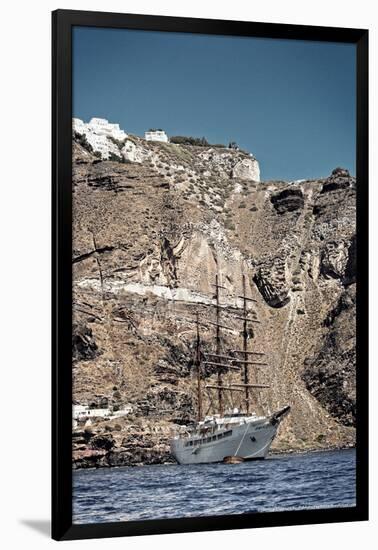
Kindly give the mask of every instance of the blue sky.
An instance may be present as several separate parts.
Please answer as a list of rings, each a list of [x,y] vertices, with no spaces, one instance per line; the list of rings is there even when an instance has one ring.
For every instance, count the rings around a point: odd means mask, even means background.
[[[205,136],[209,142],[227,144],[232,140],[255,155],[260,163],[262,179],[279,179],[288,180],[327,176],[336,165],[346,167],[355,175],[356,110],[355,103],[355,45],[236,37],[77,27],[73,35],[73,116],[87,121],[93,116],[106,118],[112,122],[118,122],[125,131],[142,136],[151,127],[164,128],[169,135]]]

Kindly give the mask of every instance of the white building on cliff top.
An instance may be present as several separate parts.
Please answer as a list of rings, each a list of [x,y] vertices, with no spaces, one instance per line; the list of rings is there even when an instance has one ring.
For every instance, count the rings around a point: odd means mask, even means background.
[[[108,120],[100,118],[93,118],[87,123],[86,123],[79,119],[73,118],[72,124],[73,130],[72,131],[84,136],[95,152],[101,153],[102,158],[108,159],[111,154],[120,156],[120,145],[122,147],[128,136],[119,126],[119,124],[109,123]]]
[[[167,143],[169,141],[168,138],[167,133],[166,135],[165,131],[158,129],[160,130],[152,130],[145,132],[145,140],[150,141],[156,141],[163,142]]]

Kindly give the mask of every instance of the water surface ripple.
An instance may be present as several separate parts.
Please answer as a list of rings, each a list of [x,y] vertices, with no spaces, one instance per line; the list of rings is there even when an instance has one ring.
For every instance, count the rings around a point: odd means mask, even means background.
[[[212,515],[328,507],[355,506],[355,450],[345,450],[294,455],[272,456],[263,461],[255,461],[234,465],[215,464],[186,466],[164,465],[74,471],[73,521],[77,524]]]

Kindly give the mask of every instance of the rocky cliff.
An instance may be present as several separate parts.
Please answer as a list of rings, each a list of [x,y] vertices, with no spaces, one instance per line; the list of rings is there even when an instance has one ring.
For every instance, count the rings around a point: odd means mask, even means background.
[[[195,337],[193,319],[197,310],[203,324],[201,333],[204,349],[212,350],[214,331],[209,322],[214,321],[212,284],[217,273],[225,290],[221,290],[222,322],[234,330],[223,333],[222,346],[227,353],[240,346],[240,322],[235,319],[242,287],[242,272],[247,275],[247,293],[258,302],[254,306],[261,323],[251,331],[251,349],[265,352],[266,367],[259,367],[255,377],[271,387],[254,395],[256,407],[269,413],[289,403],[293,410],[282,425],[273,447],[276,451],[319,449],[354,445],[355,427],[355,181],[344,169],[336,169],[327,179],[301,182],[258,182],[256,159],[240,151],[169,144],[148,143],[132,137],[121,148],[128,148],[127,155],[120,155],[120,162],[99,159],[74,141],[73,193],[73,259],[74,315],[73,345],[74,403],[115,408],[131,403],[134,412],[122,418],[95,421],[89,426],[78,425],[73,432],[74,467],[169,462],[168,440],[174,429],[195,419],[196,401],[193,356]],[[208,367],[205,374],[208,382],[216,381],[216,373]],[[211,405],[211,393],[205,395],[205,410]],[[238,371],[231,376],[239,381]]]

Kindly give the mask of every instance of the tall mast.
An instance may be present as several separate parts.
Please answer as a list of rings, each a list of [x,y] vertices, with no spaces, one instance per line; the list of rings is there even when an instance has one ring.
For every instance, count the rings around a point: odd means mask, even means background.
[[[207,323],[216,326],[216,353],[205,353],[204,365],[210,365],[218,367],[217,384],[205,384],[204,387],[210,389],[217,390],[219,409],[219,413],[222,417],[224,413],[224,398],[225,392],[238,392],[244,393],[244,400],[246,404],[246,414],[250,414],[250,407],[251,401],[256,401],[256,405],[261,405],[260,400],[260,391],[269,387],[269,385],[258,383],[257,367],[265,367],[269,365],[260,360],[256,361],[254,356],[259,358],[265,355],[263,352],[248,350],[248,323],[260,323],[255,312],[247,307],[248,302],[256,302],[256,300],[246,295],[246,277],[243,273],[242,277],[243,295],[237,296],[243,299],[243,313],[234,317],[243,321],[243,344],[242,349],[235,349],[231,350],[232,354],[242,353],[243,359],[239,359],[233,355],[221,350],[221,345],[220,328],[233,331],[233,328],[220,324],[220,302],[219,289],[227,289],[219,283],[218,275],[216,274],[214,286],[216,290],[215,294],[216,304],[208,304],[216,307],[216,322],[209,322]],[[241,383],[224,384],[222,372],[224,368],[231,370],[239,370],[241,373]],[[253,375],[250,377],[249,365],[253,366]],[[258,390],[256,398],[254,390]]]
[[[219,288],[218,281],[218,276],[216,273],[215,289],[216,287],[216,353],[219,357],[221,351],[220,328],[219,322],[220,318]],[[218,400],[219,412],[220,416],[223,416],[223,400],[222,383],[223,385],[221,370],[220,368],[218,371]]]
[[[244,273],[242,278],[243,286],[243,318],[244,316],[243,325],[243,342],[244,362],[245,360],[244,367],[244,373],[245,395],[246,409],[246,413],[249,414],[249,386],[248,357],[247,348],[248,344],[247,321],[247,309],[246,288],[246,284],[245,275]]]
[[[201,358],[200,345],[199,322],[199,315],[197,310],[196,315],[196,361],[197,381],[198,403],[198,421],[202,420],[202,404],[201,381]]]

